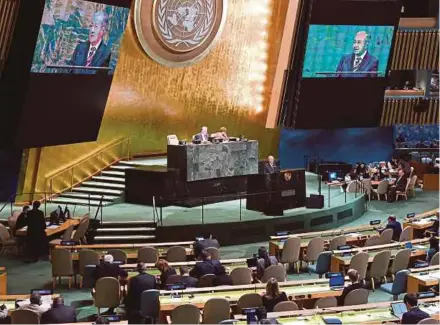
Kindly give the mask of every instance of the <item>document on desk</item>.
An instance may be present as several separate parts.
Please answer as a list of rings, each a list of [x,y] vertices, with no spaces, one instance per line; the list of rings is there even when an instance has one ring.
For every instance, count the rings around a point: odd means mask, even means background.
[[[435,306],[430,306],[421,308],[422,310],[431,315],[435,314],[440,312],[440,306],[438,305],[433,305]]]
[[[360,237],[363,235],[358,232],[351,232],[353,233],[349,233],[345,234],[345,237]]]
[[[46,228],[50,229],[55,229],[59,227],[58,225],[51,225]]]
[[[440,272],[436,272],[434,273],[429,273],[429,277],[435,279],[439,280],[440,278]]]

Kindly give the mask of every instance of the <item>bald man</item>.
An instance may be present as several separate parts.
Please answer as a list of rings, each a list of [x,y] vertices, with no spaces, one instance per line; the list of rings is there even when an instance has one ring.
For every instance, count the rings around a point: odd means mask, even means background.
[[[336,70],[338,77],[375,77],[379,75],[377,73],[379,62],[377,58],[369,54],[368,50],[368,46],[370,41],[371,36],[365,31],[360,31],[354,36],[353,47],[353,53],[349,54],[343,56],[340,61]],[[350,73],[343,73],[345,72],[352,72]]]

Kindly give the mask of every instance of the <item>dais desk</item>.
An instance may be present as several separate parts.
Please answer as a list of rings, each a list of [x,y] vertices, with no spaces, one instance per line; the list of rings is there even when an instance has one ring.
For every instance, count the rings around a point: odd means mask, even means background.
[[[63,223],[59,225],[48,225],[45,231],[48,238],[49,237],[59,234],[63,232],[69,227],[73,224],[75,226],[79,224],[80,220],[81,219],[68,219]],[[27,227],[19,228],[16,232],[16,236],[26,236],[27,234]]]

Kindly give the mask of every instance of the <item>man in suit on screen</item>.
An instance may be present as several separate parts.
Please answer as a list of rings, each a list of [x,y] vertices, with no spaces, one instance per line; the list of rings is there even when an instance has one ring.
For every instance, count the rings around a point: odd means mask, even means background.
[[[103,38],[107,31],[108,21],[108,16],[105,12],[99,11],[94,14],[92,24],[89,31],[88,41],[79,43],[76,48],[68,65],[76,66],[95,67],[108,67],[111,59],[111,46],[105,43]],[[80,70],[76,73],[95,73],[94,70]]]
[[[338,77],[376,77],[379,63],[378,59],[374,56],[369,54],[368,50],[368,46],[370,41],[371,36],[367,32],[363,31],[359,31],[355,36],[353,43],[353,53],[349,54],[343,56],[340,61],[336,70]],[[343,73],[345,72],[351,72],[349,73]]]

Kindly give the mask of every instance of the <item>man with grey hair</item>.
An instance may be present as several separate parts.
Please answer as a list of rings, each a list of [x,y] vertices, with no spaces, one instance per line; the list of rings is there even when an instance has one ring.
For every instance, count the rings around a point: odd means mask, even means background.
[[[353,45],[353,53],[349,54],[343,56],[340,61],[336,70],[338,77],[377,77],[379,73],[377,73],[379,62],[377,58],[369,54],[368,47],[371,37],[366,31],[360,31],[355,34]]]
[[[206,142],[204,143],[208,142],[209,138],[208,129],[206,126],[202,126],[200,133],[199,133],[194,136],[194,140],[199,141],[203,143]]]
[[[104,37],[107,32],[108,22],[108,15],[102,11],[98,11],[93,16],[93,20],[89,30],[88,40],[84,42],[81,42],[77,45],[69,64],[73,66],[97,67],[108,67],[111,59],[111,45],[104,43]],[[94,70],[82,70],[80,69],[81,73],[87,73],[87,71],[94,74]]]
[[[96,267],[93,273],[93,278],[94,276],[95,281],[97,281],[101,278],[106,277],[112,277],[117,279],[120,278],[127,278],[128,274],[125,270],[121,269],[118,264],[113,263],[114,259],[112,255],[108,254],[104,256],[104,260],[101,264]]]

